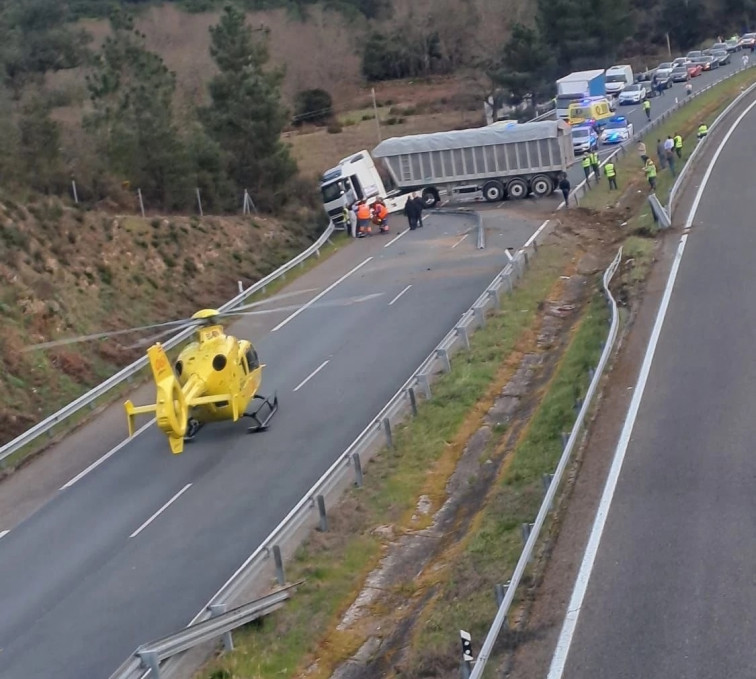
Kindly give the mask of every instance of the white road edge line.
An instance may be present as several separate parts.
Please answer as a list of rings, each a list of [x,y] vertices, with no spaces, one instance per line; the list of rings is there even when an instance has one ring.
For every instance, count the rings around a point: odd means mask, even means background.
[[[62,486],[59,490],[65,490],[71,487],[89,473],[95,469],[120,450],[130,442],[142,433],[155,422],[155,418],[153,418],[135,432],[133,437],[126,438],[118,444],[107,453],[93,463]]]
[[[287,324],[301,313],[328,293],[354,273],[357,271],[374,258],[372,256],[367,258],[321,292],[308,302],[302,306],[272,329],[271,332],[276,332]]]
[[[405,229],[405,230],[401,232],[397,235],[391,240],[382,247],[387,248],[398,240],[409,231],[409,229]]]
[[[321,371],[329,362],[329,360],[326,360],[317,368],[296,387],[292,390],[295,392],[299,390]]]
[[[389,302],[389,306],[393,305],[393,304],[401,298],[412,286],[412,284],[409,284]]]
[[[455,248],[459,245],[469,236],[469,232],[465,234],[464,234],[455,244],[451,246],[451,250]]]
[[[587,546],[552,660],[547,679],[562,679],[571,645],[606,522],[637,416],[672,293],[689,234],[684,234],[681,238],[658,312],[631,402],[615,452],[614,457],[591,531]],[[695,217],[701,199],[720,154],[732,134],[742,120],[756,105],[755,100],[736,120],[720,143],[707,169],[686,220],[685,229],[689,229]]]
[[[536,239],[544,229],[550,220],[545,220],[539,227],[531,237],[527,240],[522,249],[528,248]]]
[[[0,539],[1,539],[11,532],[9,531],[11,530],[2,530],[4,531],[0,531]]]
[[[146,521],[135,531],[128,538],[134,538],[153,522],[156,518],[170,506],[193,485],[188,483]]]

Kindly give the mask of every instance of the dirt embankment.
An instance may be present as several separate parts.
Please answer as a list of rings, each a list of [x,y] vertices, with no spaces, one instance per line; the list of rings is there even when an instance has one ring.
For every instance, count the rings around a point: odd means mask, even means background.
[[[66,208],[56,199],[40,199],[24,207],[8,199],[0,202],[0,342],[0,445],[142,354],[144,346],[133,347],[134,336],[100,343],[59,347],[47,352],[23,352],[28,345],[63,336],[120,329],[154,322],[187,317],[199,308],[217,306],[235,295],[239,281],[249,284],[277,267],[310,242],[313,235],[305,225],[282,225],[268,218],[141,218]]]

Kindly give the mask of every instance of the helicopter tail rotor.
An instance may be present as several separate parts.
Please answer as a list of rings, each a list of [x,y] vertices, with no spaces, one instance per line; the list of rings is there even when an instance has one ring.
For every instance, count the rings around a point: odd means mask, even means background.
[[[149,348],[147,353],[157,390],[156,403],[152,405],[142,406],[134,406],[130,400],[125,403],[129,427],[129,435],[133,437],[134,429],[135,415],[154,412],[157,425],[167,436],[173,453],[178,454],[183,451],[184,438],[187,430],[188,414],[188,406],[186,397],[175,374],[168,358],[160,344],[156,344]]]

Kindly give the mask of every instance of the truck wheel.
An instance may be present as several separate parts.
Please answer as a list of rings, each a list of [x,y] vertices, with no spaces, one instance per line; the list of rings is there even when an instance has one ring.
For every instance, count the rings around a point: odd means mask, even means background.
[[[503,200],[504,196],[504,186],[499,180],[493,180],[486,183],[483,188],[483,195],[486,201],[491,202],[498,202]]]
[[[547,175],[536,175],[531,182],[531,189],[533,194],[537,197],[544,197],[549,195],[553,192],[554,188],[552,181]]]
[[[512,199],[518,199],[525,198],[528,194],[528,187],[525,181],[520,178],[515,178],[508,183],[507,188],[508,197]]]
[[[437,192],[433,189],[424,189],[421,197],[424,208],[433,208],[438,203],[439,199]]]

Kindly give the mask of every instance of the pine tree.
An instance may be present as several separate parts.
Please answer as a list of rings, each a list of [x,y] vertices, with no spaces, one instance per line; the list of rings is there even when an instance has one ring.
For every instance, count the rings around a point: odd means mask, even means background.
[[[126,15],[116,14],[111,19],[113,35],[107,38],[97,59],[95,73],[86,79],[95,112],[87,119],[87,125],[98,133],[112,170],[120,175],[120,179],[140,188],[148,203],[168,208],[183,207],[191,203],[191,187],[187,185],[189,177],[185,150],[173,117],[173,97],[176,79],[159,56],[144,47],[144,36],[133,29],[133,21]]]
[[[212,103],[201,112],[201,118],[210,137],[218,143],[228,158],[228,172],[240,195],[245,188],[249,190],[258,206],[271,209],[284,200],[283,190],[287,182],[296,172],[296,165],[287,147],[281,140],[281,133],[288,119],[280,97],[283,71],[265,68],[268,62],[267,35],[253,32],[245,23],[245,13],[230,5],[224,9],[219,23],[211,28],[211,54],[220,72],[211,81],[209,87]]]

